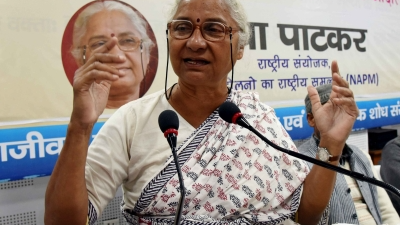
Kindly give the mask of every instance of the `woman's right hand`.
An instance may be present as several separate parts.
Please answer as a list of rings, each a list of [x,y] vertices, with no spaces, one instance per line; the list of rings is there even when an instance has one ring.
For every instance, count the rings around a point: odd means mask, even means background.
[[[113,54],[109,53],[112,48],[114,48],[118,41],[116,37],[113,37],[102,46],[92,52],[86,63],[79,68],[75,73],[73,83],[73,90],[74,94],[73,103],[73,110],[70,122],[83,127],[92,126],[97,120],[104,110],[106,106],[111,85],[112,82],[118,79],[119,75],[123,75],[123,72],[118,70],[111,65],[121,63],[126,60],[125,56]]]

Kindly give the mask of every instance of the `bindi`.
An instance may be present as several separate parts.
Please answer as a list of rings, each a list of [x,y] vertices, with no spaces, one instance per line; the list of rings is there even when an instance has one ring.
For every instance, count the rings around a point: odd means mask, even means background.
[[[113,33],[111,33],[111,37],[114,37],[116,35]]]
[[[198,17],[197,20],[198,24],[200,21],[200,19]]]

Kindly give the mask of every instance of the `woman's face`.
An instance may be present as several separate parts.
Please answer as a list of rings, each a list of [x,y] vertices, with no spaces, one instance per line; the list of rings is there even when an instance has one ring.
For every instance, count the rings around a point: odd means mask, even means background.
[[[180,4],[176,13],[173,18],[175,20],[189,20],[194,26],[194,32],[188,39],[182,40],[175,39],[170,36],[170,53],[172,66],[180,81],[188,85],[199,86],[226,88],[227,80],[227,75],[232,68],[230,53],[230,46],[229,33],[225,36],[224,40],[216,42],[212,42],[204,39],[200,30],[195,27],[200,26],[205,22],[219,22],[235,29],[239,29],[236,23],[231,17],[226,5],[222,0],[183,0]],[[232,41],[233,60],[235,64],[237,59],[241,59],[243,52],[243,48],[238,48],[238,32],[233,32]]]
[[[106,41],[111,38],[112,33],[120,40],[129,37],[135,37],[142,38],[137,31],[135,27],[129,19],[123,12],[117,11],[105,11],[105,10],[93,15],[89,20],[87,24],[87,30],[81,41],[80,45],[87,45],[86,56],[87,60],[93,52],[89,49],[96,46],[97,41]],[[132,100],[139,98],[139,94],[140,84],[144,75],[142,70],[140,49],[139,45],[134,51],[122,51],[118,45],[116,45],[108,52],[111,54],[121,55],[125,56],[127,60],[123,63],[111,65],[116,68],[125,72],[125,75],[120,77],[118,80],[112,83],[109,96],[109,100],[122,101],[126,99],[126,102]],[[143,54],[143,66],[146,70],[149,60],[145,58],[145,54]]]

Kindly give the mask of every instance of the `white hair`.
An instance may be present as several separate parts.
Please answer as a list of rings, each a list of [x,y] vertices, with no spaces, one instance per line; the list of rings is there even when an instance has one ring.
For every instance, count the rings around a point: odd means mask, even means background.
[[[73,45],[71,53],[76,60],[80,60],[82,57],[82,53],[79,47],[81,40],[86,33],[87,29],[87,24],[91,17],[96,14],[104,10],[111,11],[119,11],[125,14],[130,20],[143,40],[143,51],[147,58],[150,58],[150,51],[155,44],[153,42],[147,35],[147,24],[144,19],[137,14],[133,9],[119,2],[115,1],[97,1],[84,9],[79,15],[76,20],[74,25],[72,41],[73,41]]]
[[[242,5],[239,1],[240,0],[223,0],[226,4],[228,7],[231,16],[235,22],[236,22],[240,29],[239,30],[239,46],[242,47],[246,46],[248,44],[250,37],[250,28],[245,11]],[[175,3],[170,12],[169,22],[172,21],[173,17],[177,12],[178,7],[182,0],[176,0]]]

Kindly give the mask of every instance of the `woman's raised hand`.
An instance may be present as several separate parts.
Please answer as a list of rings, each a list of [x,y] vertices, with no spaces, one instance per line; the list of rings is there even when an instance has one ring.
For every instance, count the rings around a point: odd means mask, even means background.
[[[323,105],[321,105],[317,90],[313,87],[308,87],[308,91],[312,105],[312,110],[318,130],[320,131],[321,139],[326,139],[333,144],[343,145],[347,139],[358,115],[358,109],[352,92],[347,81],[340,76],[339,69],[336,61],[333,61],[331,66],[332,74],[332,90],[329,101]]]
[[[73,103],[73,110],[71,118],[71,123],[76,123],[81,126],[89,126],[93,125],[104,110],[106,106],[111,85],[112,82],[118,79],[119,75],[123,75],[123,71],[118,70],[111,65],[123,62],[126,60],[125,56],[113,54],[109,53],[112,48],[114,48],[118,41],[116,37],[113,37],[102,46],[92,52],[86,63],[79,68],[75,73],[73,83],[73,90],[74,94]]]

